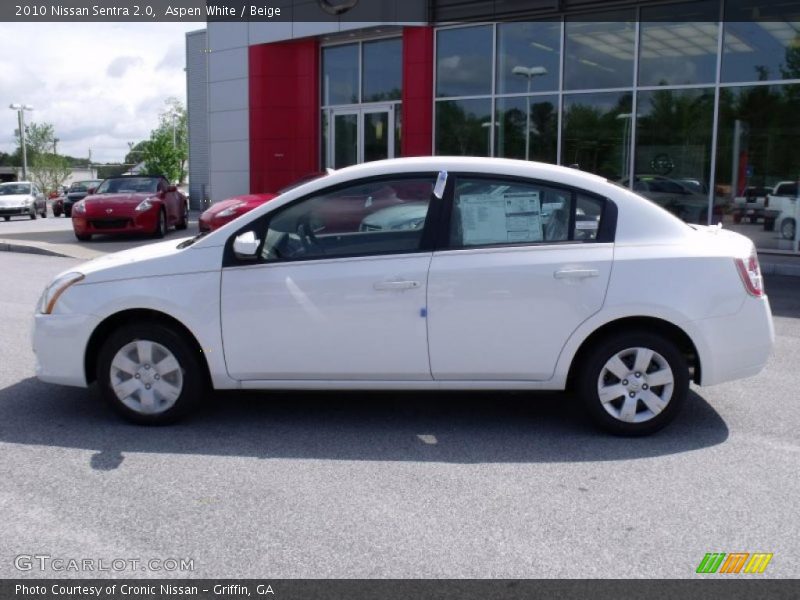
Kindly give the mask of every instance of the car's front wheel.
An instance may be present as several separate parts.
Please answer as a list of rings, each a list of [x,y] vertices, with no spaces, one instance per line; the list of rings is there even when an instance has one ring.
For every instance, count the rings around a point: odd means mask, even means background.
[[[163,238],[166,234],[167,228],[166,215],[165,210],[161,209],[158,216],[157,220],[156,227],[153,233],[153,237],[158,238]]]
[[[589,415],[597,425],[613,434],[633,436],[650,434],[661,429],[674,419],[685,402],[689,387],[689,374],[686,358],[672,341],[662,336],[646,332],[632,332],[613,335],[603,339],[589,351],[584,360],[578,377],[577,391]]]
[[[205,380],[197,354],[180,333],[169,326],[154,322],[128,325],[116,330],[108,339],[100,350],[96,376],[102,393],[109,403],[125,418],[139,424],[164,424],[173,422],[186,414],[199,400],[203,392],[202,384]]]
[[[32,206],[30,211],[29,216],[31,220],[36,220],[37,216],[36,210],[35,206]]]

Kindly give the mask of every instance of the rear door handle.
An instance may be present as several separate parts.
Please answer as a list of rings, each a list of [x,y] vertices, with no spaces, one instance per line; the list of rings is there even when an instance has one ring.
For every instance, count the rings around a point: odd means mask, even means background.
[[[412,289],[420,287],[420,282],[408,280],[391,280],[387,281],[377,282],[373,284],[374,289],[379,291],[390,290],[401,290]]]
[[[584,279],[599,276],[599,271],[595,269],[563,269],[554,272],[554,277],[557,279]]]

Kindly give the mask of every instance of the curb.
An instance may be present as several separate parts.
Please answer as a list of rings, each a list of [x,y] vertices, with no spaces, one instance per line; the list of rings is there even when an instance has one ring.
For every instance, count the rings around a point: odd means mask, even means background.
[[[0,251],[23,253],[70,258],[76,258],[66,254],[31,245],[27,245],[7,242],[0,240]]]

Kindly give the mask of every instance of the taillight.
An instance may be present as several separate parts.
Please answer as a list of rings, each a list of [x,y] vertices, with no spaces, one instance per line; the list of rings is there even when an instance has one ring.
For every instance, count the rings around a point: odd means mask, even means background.
[[[745,259],[737,258],[735,260],[736,266],[745,288],[748,293],[755,297],[760,297],[764,295],[764,291],[763,280],[758,259],[754,248],[749,257]]]

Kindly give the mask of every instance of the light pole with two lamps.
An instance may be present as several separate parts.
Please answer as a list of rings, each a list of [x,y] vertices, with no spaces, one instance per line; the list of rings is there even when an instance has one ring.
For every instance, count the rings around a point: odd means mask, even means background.
[[[527,78],[526,114],[525,150],[525,160],[530,160],[530,140],[531,118],[530,114],[531,110],[531,101],[530,99],[531,85],[533,77],[546,75],[548,72],[546,68],[542,66],[536,66],[528,67],[519,65],[512,68],[512,74],[523,76]]]
[[[28,180],[27,169],[27,155],[25,137],[24,112],[33,110],[34,107],[26,104],[12,103],[9,108],[17,111],[18,115],[19,133],[22,154],[23,180]]]

